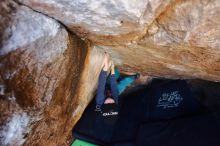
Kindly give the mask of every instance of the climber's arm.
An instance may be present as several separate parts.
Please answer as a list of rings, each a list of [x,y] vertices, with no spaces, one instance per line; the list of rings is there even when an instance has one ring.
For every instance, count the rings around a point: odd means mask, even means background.
[[[107,76],[107,72],[102,70],[99,76],[98,86],[96,98],[96,105],[100,106],[104,103],[105,99],[105,95],[104,95],[106,80]]]
[[[100,72],[98,83],[98,87],[96,97],[96,106],[101,107],[102,103],[103,104],[105,100],[105,93],[104,95],[106,82],[107,77],[107,73],[109,66],[109,57],[105,52],[105,55],[103,63],[103,67],[101,73]]]
[[[114,97],[116,103],[118,103],[118,99],[119,93],[117,86],[117,81],[116,80],[114,68],[114,64],[112,64],[111,68],[110,83],[112,96]]]

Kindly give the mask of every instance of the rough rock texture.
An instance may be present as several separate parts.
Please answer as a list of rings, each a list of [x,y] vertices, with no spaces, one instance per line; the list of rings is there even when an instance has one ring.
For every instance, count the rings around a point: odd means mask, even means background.
[[[0,28],[1,32],[0,45],[1,43],[0,58],[0,141],[0,145],[38,145],[40,146],[45,145],[52,146],[65,144],[70,133],[76,119],[77,111],[77,105],[70,106],[74,98],[86,55],[88,46],[74,35],[68,33],[65,28],[54,20],[34,11],[27,7],[18,5],[12,1],[2,1],[0,5],[1,12],[0,13],[1,23]],[[71,118],[72,123],[68,123]],[[69,118],[70,114],[74,115]],[[75,112],[74,114],[69,112]]]
[[[81,116],[84,110],[88,104],[92,99],[95,96],[98,83],[98,78],[101,71],[104,58],[104,51],[98,48],[93,48],[95,49],[89,49],[86,56],[84,68],[81,75],[80,80],[78,84],[77,92],[76,92],[72,102],[71,103],[70,107],[78,107],[75,109],[71,109],[72,111],[68,113],[72,113],[73,114],[69,115],[70,119],[69,123],[77,123],[74,121],[77,121]]]
[[[160,76],[172,78],[201,78],[214,81],[220,81],[220,5],[220,1],[216,0],[207,1],[193,0],[186,1],[178,1],[167,9],[164,13],[159,16],[149,28],[147,34],[141,39],[137,41],[133,41],[129,44],[111,47],[101,46],[95,46],[97,47],[101,47],[109,51],[114,59],[120,66],[121,70],[135,71],[156,76]]]
[[[74,0],[76,1],[68,0],[63,1],[57,0],[17,0],[22,3],[29,6],[36,10],[46,14],[60,21],[65,24],[68,28],[79,35],[79,36],[88,38],[95,42],[103,42],[112,40],[117,42],[128,41],[131,39],[137,39],[137,37],[145,33],[146,27],[153,22],[153,21],[159,14],[165,10],[171,0],[131,0],[127,1],[123,0],[85,0]]]
[[[74,0],[76,1],[68,0],[63,1],[59,0],[1,0],[0,5],[0,98],[0,145],[45,145],[52,146],[59,145],[64,145],[69,138],[71,129],[79,118],[87,105],[94,95],[97,85],[97,81],[103,58],[103,50],[109,52],[114,61],[119,67],[121,71],[130,72],[139,72],[143,74],[159,77],[176,78],[200,78],[220,82],[220,0],[132,0],[128,1],[122,0]],[[68,32],[60,23],[64,24],[70,31],[76,33],[79,37],[87,39],[91,41],[92,47]]]
[[[60,21],[64,24],[71,30],[81,36],[89,39],[95,43],[96,47],[105,49],[111,53],[114,59],[120,67],[121,70],[126,70],[134,72],[140,72],[150,75],[177,78],[201,78],[216,81],[220,81],[220,67],[219,63],[220,59],[220,0],[214,0],[156,0],[126,1],[122,0],[114,1],[97,1],[79,0],[75,1],[41,0],[18,0],[23,4],[27,5]]]

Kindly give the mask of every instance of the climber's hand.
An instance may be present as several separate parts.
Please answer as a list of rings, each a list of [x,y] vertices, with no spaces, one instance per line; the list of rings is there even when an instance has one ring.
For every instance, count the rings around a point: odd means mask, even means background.
[[[110,65],[110,61],[109,56],[106,52],[105,54],[104,59],[104,64],[103,69],[104,71],[108,71]]]
[[[111,74],[115,74],[115,67],[113,61],[111,61]]]

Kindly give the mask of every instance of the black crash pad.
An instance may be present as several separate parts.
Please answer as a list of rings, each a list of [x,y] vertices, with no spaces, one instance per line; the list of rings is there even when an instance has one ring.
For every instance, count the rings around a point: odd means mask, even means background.
[[[161,80],[157,79],[153,80],[151,84],[147,86],[143,86],[143,87],[129,94],[125,97],[122,97],[122,103],[120,107],[118,120],[116,124],[115,129],[113,136],[113,142],[135,141],[137,134],[139,128],[141,123],[149,121],[149,122],[164,121],[179,118],[177,117],[189,116],[200,112],[201,107],[197,100],[193,98],[190,90],[187,84],[184,80]],[[159,101],[161,98],[161,102]]]
[[[182,80],[154,80],[150,86],[149,84],[148,100],[146,104],[146,109],[143,116],[144,116],[144,121],[154,121],[167,120],[185,116],[189,116],[193,114],[199,113],[202,108],[198,101],[194,98],[192,97],[192,93],[186,81]]]
[[[154,141],[163,141],[167,138],[171,139],[175,136],[172,132],[178,131],[178,127],[181,126],[180,130],[187,131],[186,129],[194,128],[189,126],[184,128],[184,123],[190,123],[190,121],[199,121],[199,119],[206,119],[205,118],[200,118],[200,114],[197,118],[193,116],[201,113],[201,107],[197,100],[193,98],[186,82],[181,80],[153,80],[151,84],[146,86],[140,86],[128,94],[121,95],[119,99],[119,114],[114,116],[114,111],[110,111],[111,114],[103,116],[102,114],[98,114],[94,111],[95,105],[95,99],[91,102],[84,112],[81,119],[78,121],[73,130],[74,137],[93,143],[101,145],[122,146],[147,145],[154,146]],[[179,131],[181,133],[177,133],[179,139],[177,138],[176,142],[182,142],[181,136],[186,133]],[[207,127],[210,121],[214,119],[206,117],[208,119],[202,124],[207,126],[206,132],[209,132]],[[108,107],[103,111],[107,113],[113,107]],[[159,134],[163,135],[164,132],[168,134],[160,138]],[[170,128],[171,133],[163,131]],[[203,127],[197,127],[198,130]],[[187,141],[193,140],[188,138]],[[217,126],[215,123],[213,128]],[[195,122],[194,122],[194,126],[196,126]],[[199,134],[198,132],[193,134]],[[196,131],[195,129],[192,133]],[[174,121],[176,122],[169,122]]]
[[[148,89],[147,91],[147,86],[142,86],[137,89],[133,89],[135,90],[124,96],[123,95],[119,101],[120,104],[119,109],[119,115],[118,120],[115,126],[115,129],[113,135],[112,141],[115,143],[121,144],[121,146],[124,142],[131,141],[131,143],[135,140],[138,130],[140,124],[143,118],[144,112],[147,110],[146,105],[145,107],[148,97],[147,99],[147,95]]]
[[[204,114],[193,115],[195,116],[186,117],[178,119],[164,121],[150,122],[144,123],[140,125],[139,131],[137,135],[136,146],[191,146],[219,146],[220,140],[220,128],[216,120],[215,116],[214,116],[210,113],[202,113]]]
[[[76,138],[90,142],[95,144],[102,145],[108,145],[111,140],[115,122],[117,121],[118,113],[117,105],[115,104],[108,104],[103,106],[103,108],[102,113],[94,111],[95,107],[95,100],[93,100],[88,106],[85,110],[82,116],[82,117],[77,123],[73,130],[73,134]]]

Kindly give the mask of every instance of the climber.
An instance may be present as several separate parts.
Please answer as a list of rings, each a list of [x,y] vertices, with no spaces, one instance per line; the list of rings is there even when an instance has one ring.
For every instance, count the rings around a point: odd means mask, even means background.
[[[110,104],[114,103],[118,104],[118,100],[119,94],[120,94],[124,91],[126,87],[133,83],[139,76],[139,74],[131,75],[122,79],[121,80],[118,84],[117,82],[117,78],[118,79],[120,75],[118,70],[116,69],[115,68],[113,61],[112,62],[109,58],[109,56],[106,52],[105,55],[104,61],[102,66],[103,66],[102,70],[99,76],[98,86],[96,98],[96,106],[95,111],[101,111],[101,108],[103,104]],[[110,74],[108,79],[107,73],[110,68]]]

